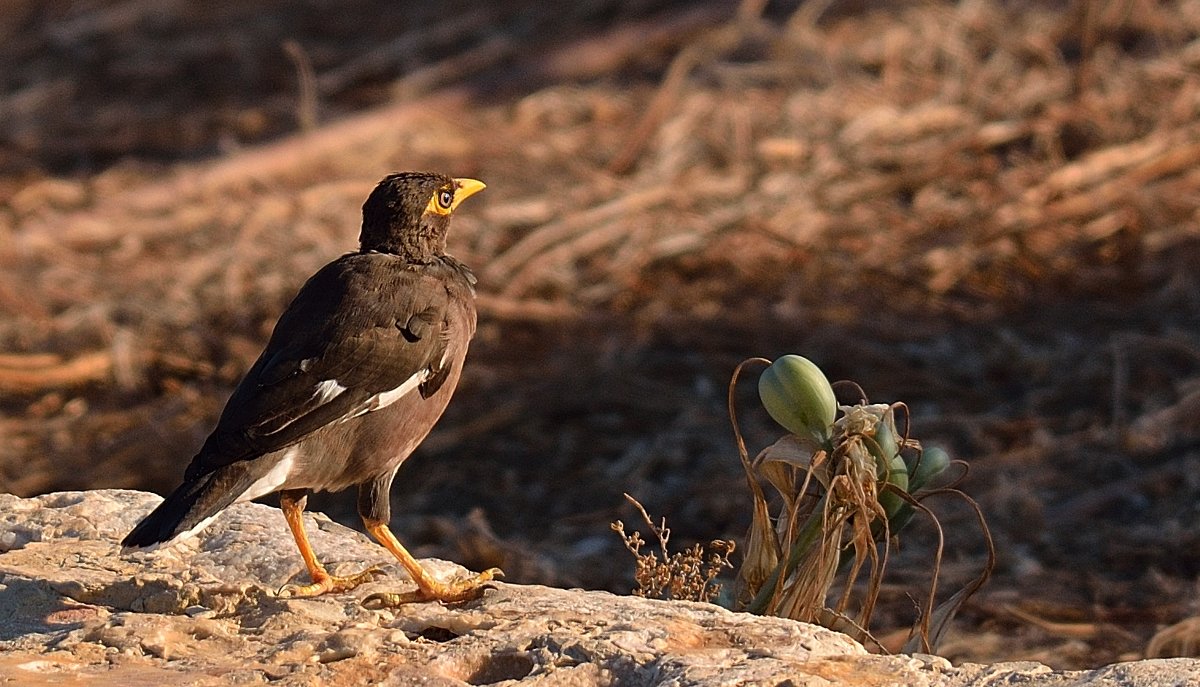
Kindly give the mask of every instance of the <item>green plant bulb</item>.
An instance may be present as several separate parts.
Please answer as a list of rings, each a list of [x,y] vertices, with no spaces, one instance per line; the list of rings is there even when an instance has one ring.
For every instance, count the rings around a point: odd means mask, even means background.
[[[879,475],[883,482],[892,484],[898,490],[908,492],[910,483],[907,467],[899,452],[899,444],[892,428],[891,411],[889,410],[876,426],[873,442],[868,443],[868,448],[878,461]],[[892,518],[905,504],[903,498],[880,484],[878,500],[888,517]]]
[[[833,390],[823,372],[810,360],[798,355],[785,355],[776,360],[764,371],[759,380],[759,395],[764,406],[773,419],[792,433],[804,436],[812,436],[823,445],[828,445],[838,405]]]
[[[916,466],[910,477],[911,486],[914,491],[928,484],[946,470],[951,462],[949,454],[939,447],[931,446],[925,448],[920,458],[920,462]]]

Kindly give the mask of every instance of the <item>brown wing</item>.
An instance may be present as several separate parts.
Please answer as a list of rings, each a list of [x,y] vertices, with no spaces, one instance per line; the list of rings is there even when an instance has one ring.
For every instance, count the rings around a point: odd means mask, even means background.
[[[290,446],[322,427],[352,419],[382,407],[410,392],[429,397],[445,378],[444,360],[449,302],[448,279],[463,279],[459,273],[440,263],[412,267],[385,253],[350,254],[324,267],[306,283],[279,320],[267,346],[230,397],[217,426],[187,470],[188,478]]]

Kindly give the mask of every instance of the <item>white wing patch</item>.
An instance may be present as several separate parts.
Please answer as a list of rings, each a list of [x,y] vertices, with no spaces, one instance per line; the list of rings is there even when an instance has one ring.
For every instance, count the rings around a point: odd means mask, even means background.
[[[161,549],[167,549],[177,543],[192,537],[204,529],[216,519],[221,513],[219,512],[202,520],[190,529],[181,532],[166,540],[143,547],[122,547],[122,554],[134,552],[145,553],[151,553],[159,551]]]
[[[327,403],[338,396],[346,390],[346,387],[341,385],[336,379],[330,379],[320,382],[316,386],[313,398],[317,400],[318,405]]]
[[[236,502],[249,501],[278,490],[284,486],[299,454],[299,448],[294,446],[287,449],[276,464],[272,467],[268,473],[256,481],[234,501]]]
[[[168,546],[180,541],[184,541],[194,536],[206,528],[221,514],[219,512],[202,520],[191,528],[182,532],[168,540],[153,545],[140,550],[150,552],[155,551],[162,547]]]
[[[255,482],[234,501],[245,502],[273,492],[279,490],[286,482],[294,465],[299,452],[298,447],[290,447],[267,474]],[[202,531],[220,515],[219,512],[202,520],[192,527],[179,533],[167,540],[147,547],[135,548],[129,550],[152,552],[190,538]]]
[[[377,393],[366,400],[354,411],[342,418],[342,422],[386,407],[394,403],[417,388],[422,383],[430,377],[431,373],[429,369],[423,369],[406,380],[399,386],[391,390]]]
[[[316,403],[315,408],[327,403],[346,391],[346,387],[342,386],[336,379],[331,379],[322,381],[315,386],[312,398]],[[302,417],[304,415],[299,415],[288,420],[268,432],[262,432],[262,436],[270,436],[278,433]]]
[[[368,402],[376,401],[375,409],[383,408],[395,402],[405,395],[409,393],[422,383],[428,379],[430,373],[428,369],[424,369],[412,376],[398,387],[392,390],[379,393],[372,397]]]

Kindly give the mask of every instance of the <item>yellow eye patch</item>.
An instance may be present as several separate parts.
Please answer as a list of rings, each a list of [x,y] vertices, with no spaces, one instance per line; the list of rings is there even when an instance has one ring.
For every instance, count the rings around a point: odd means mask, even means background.
[[[430,199],[425,210],[427,212],[439,215],[448,215],[465,199],[486,188],[482,182],[467,178],[455,178],[453,184],[439,188]]]
[[[455,206],[455,188],[447,186],[439,189],[433,194],[428,203],[426,208],[426,212],[441,215],[449,215]]]

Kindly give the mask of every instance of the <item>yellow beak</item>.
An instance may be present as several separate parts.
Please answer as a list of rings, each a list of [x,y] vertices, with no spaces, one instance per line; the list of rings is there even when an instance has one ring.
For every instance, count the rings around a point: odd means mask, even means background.
[[[474,179],[466,178],[454,178],[456,188],[455,197],[451,208],[451,212],[465,199],[486,188],[486,185],[482,182]]]

